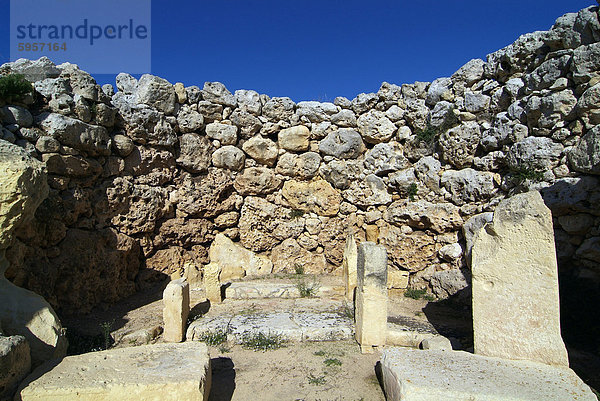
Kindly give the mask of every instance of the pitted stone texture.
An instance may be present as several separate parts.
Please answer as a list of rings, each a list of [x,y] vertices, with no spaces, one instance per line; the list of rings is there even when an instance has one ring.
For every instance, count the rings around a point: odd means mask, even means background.
[[[45,112],[36,116],[36,123],[50,136],[58,140],[64,145],[80,150],[88,152],[93,155],[107,155],[110,153],[109,144],[110,146],[108,131],[104,127],[88,124],[74,118],[54,113],[49,113]]]
[[[297,284],[275,283],[251,281],[235,282],[225,288],[225,299],[265,299],[274,298],[293,299],[302,298]],[[333,286],[319,285],[315,292],[314,296],[318,298],[321,297],[331,297],[340,294],[340,288]]]
[[[419,200],[415,202],[399,201],[392,203],[384,215],[384,219],[390,223],[400,226],[405,225],[420,229],[430,229],[440,233],[454,230],[459,228],[463,225],[463,220],[459,213],[459,208],[451,203],[431,203],[423,200]]]
[[[287,150],[294,151],[306,151],[309,147],[309,143],[310,131],[307,127],[300,125],[302,126],[296,126],[284,129],[278,133],[278,141],[279,147]]]
[[[529,192],[514,196],[501,202],[495,210],[492,223],[484,227],[475,238],[472,251],[472,276],[474,346],[476,354],[512,359],[526,359],[554,365],[568,366],[568,358],[560,331],[557,265],[551,212],[545,205],[538,192]]]
[[[326,216],[334,216],[338,213],[341,201],[341,195],[327,182],[323,180],[319,180],[310,182],[301,182],[292,180],[285,182],[282,191],[282,195],[288,202],[292,208],[308,212],[313,212],[319,215]]]
[[[179,344],[158,344],[116,349],[66,357],[49,371],[43,374],[42,366],[30,376],[23,385],[19,394],[20,400],[81,399],[104,401],[115,400],[131,401],[144,400],[190,400],[207,401],[210,390],[211,382],[210,360],[207,345],[196,342],[186,342]]]
[[[397,128],[386,116],[383,112],[376,110],[370,110],[370,111],[360,116],[357,121],[358,129],[364,140],[366,142],[375,144],[388,141],[393,136],[397,129]]]
[[[353,129],[347,128],[343,128],[330,133],[319,143],[319,151],[324,154],[333,156],[342,159],[355,159],[361,154],[364,148],[364,144],[361,135]]]
[[[5,337],[0,334],[0,399],[7,400],[11,397],[21,381],[28,375],[31,369],[31,365],[30,348],[24,336],[15,336]]]
[[[600,125],[597,125],[583,136],[578,143],[568,154],[569,161],[573,169],[580,172],[600,175]]]
[[[163,316],[164,326],[163,339],[167,342],[179,342],[183,341],[187,322],[188,315],[190,310],[190,298],[189,285],[184,278],[180,278],[169,283],[163,292]]]
[[[274,334],[282,336],[286,341],[337,341],[351,338],[354,332],[351,320],[337,313],[325,312],[318,313],[298,312],[274,312],[276,313],[247,315],[223,316],[212,318],[202,318],[193,322],[187,330],[187,339],[197,341],[203,333],[212,332],[219,330],[226,332],[230,341],[241,343],[247,334],[256,334],[261,333],[265,335]]]
[[[570,368],[554,367],[527,361],[512,361],[475,355],[461,351],[418,350],[397,348],[389,348],[384,351],[381,359],[384,387],[387,400],[394,401],[404,400],[409,401],[451,400],[462,401],[512,401],[521,400],[525,401],[550,400],[554,401],[575,400],[594,401],[595,397],[588,386],[583,383]]]
[[[368,174],[364,180],[353,181],[348,189],[342,192],[343,197],[349,202],[357,206],[365,208],[369,206],[390,204],[392,200],[392,195],[388,193],[387,187],[382,179],[373,174]]]
[[[217,264],[220,268],[220,278],[221,282],[225,282],[231,279],[241,278],[247,275],[253,276],[270,274],[273,268],[273,264],[269,258],[261,255],[257,255],[253,252],[234,242],[223,234],[217,234],[209,250],[209,256],[212,264]]]
[[[174,114],[176,99],[176,94],[172,84],[162,78],[147,74],[143,74],[137,84],[135,95],[136,102],[151,106],[166,114]]]

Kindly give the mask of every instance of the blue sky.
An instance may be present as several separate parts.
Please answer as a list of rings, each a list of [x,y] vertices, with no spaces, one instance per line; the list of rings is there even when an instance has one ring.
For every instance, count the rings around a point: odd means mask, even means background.
[[[520,34],[550,28],[556,18],[567,12],[573,12],[596,3],[590,0],[465,1],[338,0],[302,1],[270,0],[154,1],[152,5],[152,73],[168,80],[201,87],[205,81],[222,81],[232,92],[237,89],[253,89],[271,96],[289,96],[295,101],[309,100],[332,101],[337,95],[352,98],[361,92],[376,92],[383,80],[398,84],[432,80],[450,74],[472,58],[484,58],[488,54],[513,42]],[[9,27],[8,0],[0,0],[0,64],[9,61]],[[99,83],[114,82],[114,75],[96,75]]]

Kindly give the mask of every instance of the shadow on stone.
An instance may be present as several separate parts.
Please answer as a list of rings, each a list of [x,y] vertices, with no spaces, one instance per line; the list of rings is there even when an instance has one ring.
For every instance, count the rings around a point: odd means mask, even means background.
[[[470,286],[463,289],[446,299],[434,302],[430,302],[423,308],[423,312],[437,333],[445,337],[458,339],[462,345],[462,350],[471,350],[473,346],[473,329],[472,312],[470,302],[471,291]]]
[[[233,362],[230,358],[220,357],[211,359],[212,381],[211,389],[208,401],[229,401],[232,399],[235,388],[235,379],[236,377],[235,366]]]

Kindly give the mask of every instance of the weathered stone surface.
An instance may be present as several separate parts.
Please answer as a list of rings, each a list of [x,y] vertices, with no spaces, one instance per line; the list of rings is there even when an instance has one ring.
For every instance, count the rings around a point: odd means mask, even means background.
[[[433,336],[425,339],[420,343],[420,349],[427,350],[452,351],[452,346],[451,342],[448,338],[441,336]]]
[[[381,359],[384,388],[388,400],[424,401],[435,400],[479,401],[490,400],[508,401],[517,400],[533,401],[542,399],[555,401],[570,400],[594,401],[594,396],[588,386],[581,381],[573,371],[564,367],[555,367],[527,361],[513,361],[497,358],[479,356],[462,351],[451,352],[438,350],[419,350],[403,348],[389,348],[384,351]]]
[[[113,137],[112,145],[115,149],[119,155],[123,157],[127,157],[134,150],[135,146],[131,139],[123,135],[118,134]]]
[[[564,147],[560,144],[553,141],[552,139],[544,137],[528,137],[513,145],[507,155],[507,161],[509,166],[516,169],[526,167],[546,170],[556,166],[560,159]]]
[[[384,225],[380,228],[379,239],[379,243],[385,246],[389,251],[388,257],[393,264],[397,269],[413,272],[418,272],[439,261],[438,256],[438,252],[441,247],[432,237],[421,231],[416,231],[409,234],[403,233],[402,229],[391,225]]]
[[[439,139],[439,145],[441,149],[442,160],[460,169],[471,165],[480,139],[480,129],[478,123],[469,121],[462,124],[443,133]]]
[[[205,82],[202,92],[202,96],[204,100],[214,103],[220,104],[225,106],[234,107],[237,105],[235,98],[231,93],[222,83],[218,82]]]
[[[190,216],[209,217],[213,217],[221,213],[233,210],[235,206],[236,197],[231,196],[234,181],[225,171],[217,169],[210,169],[207,175],[194,177],[189,176],[185,177],[178,190],[177,196],[178,200],[177,209]]]
[[[242,146],[243,151],[249,156],[260,163],[272,166],[278,158],[278,148],[276,143],[267,138],[257,135],[245,142]]]
[[[149,105],[166,114],[173,114],[175,108],[176,98],[176,94],[172,84],[162,78],[147,74],[144,74],[137,83],[135,94],[135,102]]]
[[[361,135],[353,129],[347,128],[343,128],[330,133],[319,143],[319,150],[321,153],[343,159],[355,159],[362,153],[364,146]]]
[[[31,127],[33,123],[33,117],[30,112],[26,108],[18,106],[5,106],[0,108],[0,120],[6,125],[12,124],[16,124],[22,127]]]
[[[308,150],[309,144],[310,130],[306,127],[301,125],[284,129],[278,133],[278,141],[279,147],[287,150],[294,151],[303,151]]]
[[[295,104],[289,97],[274,97],[264,104],[263,109],[263,115],[269,119],[276,122],[282,120],[287,120],[294,114]]]
[[[299,117],[305,117],[312,122],[317,123],[328,120],[330,116],[338,112],[337,108],[334,104],[327,102],[308,101],[298,102],[296,113]]]
[[[333,160],[326,164],[322,164],[319,170],[320,175],[337,189],[347,189],[351,183],[358,179],[363,172],[363,163],[358,160]]]
[[[199,173],[206,172],[210,166],[214,149],[209,139],[203,136],[193,133],[187,133],[189,134],[184,134],[179,138],[180,150],[180,156],[176,161],[187,170],[194,173]]]
[[[12,399],[13,394],[22,380],[28,375],[31,369],[31,364],[30,349],[26,339],[22,336],[15,336],[5,337],[0,334],[0,399],[7,400]]]
[[[376,110],[372,110],[360,116],[357,121],[358,129],[364,141],[372,144],[380,143],[388,140],[393,136],[397,129],[397,127],[387,118],[383,112]]]
[[[495,187],[494,174],[490,172],[479,172],[470,168],[466,168],[459,171],[452,170],[448,170],[443,173],[441,177],[441,183],[448,191],[451,195],[451,200],[458,205],[462,205],[468,202],[476,202],[488,199],[495,193]]]
[[[271,203],[264,199],[256,197],[246,197],[242,207],[238,226],[240,231],[240,241],[244,247],[255,252],[270,250],[282,241],[288,238],[297,238],[302,232],[304,228],[304,219],[292,213],[292,210]]]
[[[204,119],[202,115],[198,112],[187,107],[182,107],[179,111],[177,115],[177,124],[179,128],[180,132],[185,133],[197,132],[203,127],[204,123]]]
[[[363,353],[373,352],[371,347],[385,345],[387,334],[387,306],[388,302],[387,287],[387,253],[384,247],[371,242],[363,242],[358,246],[357,257],[357,281],[355,309],[356,339],[360,345]]]
[[[212,155],[212,161],[214,166],[216,167],[228,169],[236,171],[240,171],[244,167],[245,156],[243,152],[238,148],[234,146],[228,145],[216,150]]]
[[[217,264],[220,269],[220,281],[225,282],[231,279],[241,278],[246,275],[253,276],[270,274],[273,269],[273,264],[267,256],[257,255],[253,252],[234,242],[226,236],[218,233],[210,247],[209,254],[211,264]]]
[[[164,327],[163,338],[165,342],[180,342],[184,340],[188,315],[190,310],[190,300],[189,285],[185,278],[182,278],[170,281],[163,292],[163,317]]]
[[[306,152],[301,154],[285,153],[279,159],[276,169],[276,173],[302,179],[308,179],[314,177],[318,172],[321,161],[321,156],[315,152]]]
[[[219,264],[214,263],[210,263],[204,267],[203,274],[203,283],[205,291],[206,297],[211,303],[220,303],[222,300],[220,276],[221,269]],[[191,341],[194,338],[188,337]]]
[[[261,115],[262,105],[258,92],[251,90],[236,90],[234,94],[235,99],[237,102],[238,108],[249,113],[256,115]]]
[[[30,82],[40,81],[46,78],[55,78],[60,75],[61,71],[49,58],[44,56],[37,60],[19,59],[13,62],[2,65],[2,69],[8,71],[3,71],[3,73],[10,72],[23,75]]]
[[[433,293],[440,299],[445,299],[454,295],[466,288],[469,284],[463,272],[458,269],[450,269],[452,270],[447,270],[435,272],[431,277],[430,282]]]
[[[343,260],[342,265],[346,299],[354,302],[355,289],[357,285],[357,245],[353,235],[351,233],[346,239],[346,244],[344,248]]]
[[[92,154],[106,155],[110,153],[109,144],[109,136],[107,131],[104,127],[87,124],[79,120],[58,114],[45,112],[35,117],[36,123],[50,136],[54,137],[63,144],[79,150],[83,150]]]
[[[568,152],[568,156],[571,167],[575,170],[585,173],[600,174],[600,125],[597,125],[583,136],[577,145]]]
[[[387,279],[387,283],[388,289],[406,289],[409,284],[409,275],[410,275],[408,271],[404,271],[398,270],[394,268],[389,268],[388,265]]]
[[[479,80],[483,77],[484,69],[485,62],[480,59],[472,59],[455,72],[451,77],[454,82],[464,82],[468,86]]]
[[[357,206],[365,208],[369,206],[389,204],[392,200],[392,196],[388,192],[387,187],[381,178],[373,174],[370,174],[365,177],[364,181],[355,181],[351,183],[349,188],[341,193],[344,199]]]
[[[323,180],[319,180],[310,182],[301,182],[292,180],[284,183],[282,190],[282,194],[292,208],[308,212],[313,212],[319,215],[326,216],[333,216],[337,214],[342,200],[340,194],[327,182]]]
[[[438,203],[436,204],[421,200],[410,202],[404,200],[392,203],[384,214],[384,219],[390,223],[400,226],[405,225],[420,229],[430,229],[440,233],[454,230],[459,228],[463,225],[463,220],[459,213],[459,208],[449,203]]]
[[[210,358],[207,345],[197,342],[186,342],[179,344],[158,344],[116,349],[66,357],[50,370],[44,373],[43,367],[33,373],[21,387],[18,397],[22,400],[73,399],[90,399],[106,401],[118,399],[126,401],[143,399],[180,400],[190,400],[207,401],[211,385]],[[180,364],[183,359],[186,363]]]
[[[475,353],[511,359],[526,359],[554,365],[568,366],[568,359],[560,332],[557,265],[551,214],[538,192],[527,192],[502,201],[495,210],[492,223],[481,230],[474,240],[472,252],[473,321]]]
[[[402,153],[400,146],[396,143],[379,143],[366,153],[364,163],[366,171],[371,172],[379,176],[382,176],[398,170],[407,168],[411,165]]]
[[[234,187],[238,193],[245,196],[248,195],[263,195],[271,193],[278,189],[281,184],[281,180],[276,177],[273,170],[263,167],[253,167],[244,169],[242,173],[237,176],[234,182]]]
[[[207,125],[205,129],[208,137],[219,141],[221,145],[235,145],[237,142],[237,134],[238,128],[234,125],[225,124],[214,122]]]
[[[292,238],[288,238],[280,244],[273,248],[271,257],[273,262],[273,272],[278,273],[295,273],[300,266],[306,274],[322,274],[327,272],[327,263],[323,254],[314,254],[300,246],[298,242]]]

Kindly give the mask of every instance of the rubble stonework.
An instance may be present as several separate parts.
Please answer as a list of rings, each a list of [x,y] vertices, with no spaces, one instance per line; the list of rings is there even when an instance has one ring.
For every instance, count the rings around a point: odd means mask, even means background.
[[[124,72],[117,77],[116,92],[100,88],[89,75],[72,64],[54,65],[47,59],[9,63],[0,67],[0,74],[21,73],[33,81],[35,96],[13,104],[0,104],[0,140],[12,142],[47,165],[49,193],[31,222],[16,232],[16,239],[5,255],[12,265],[5,274],[10,280],[43,296],[62,313],[84,313],[100,303],[115,302],[192,264],[198,277],[210,260],[209,250],[214,239],[221,234],[265,262],[246,271],[223,268],[224,278],[268,272],[293,272],[299,264],[312,273],[341,273],[345,237],[353,233],[358,240],[375,239],[389,250],[390,270],[408,274],[409,288],[425,288],[439,296],[451,296],[466,285],[463,275],[470,254],[460,234],[464,223],[477,214],[492,212],[505,197],[532,189],[540,190],[553,214],[559,261],[572,275],[600,279],[599,258],[592,245],[599,241],[600,199],[598,144],[599,118],[598,7],[591,7],[560,18],[552,29],[527,34],[483,60],[471,60],[451,76],[428,82],[398,85],[384,82],[376,93],[361,93],[353,99],[336,98],[334,102],[295,102],[286,97],[273,97],[248,90],[231,91],[217,81],[188,87],[146,74],[139,81]]]

